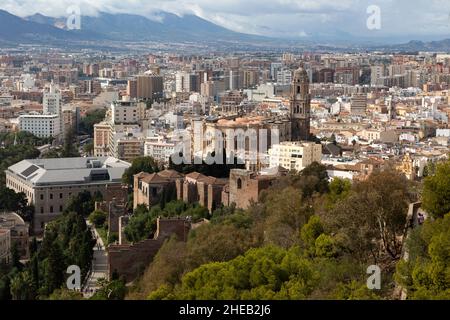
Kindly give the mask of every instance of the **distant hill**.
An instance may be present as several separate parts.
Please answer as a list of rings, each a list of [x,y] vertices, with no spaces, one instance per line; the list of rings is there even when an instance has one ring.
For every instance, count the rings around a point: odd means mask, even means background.
[[[393,45],[398,41],[391,39],[360,39],[337,29],[325,32],[318,30],[312,30],[307,37],[295,38],[284,37],[274,38],[245,34],[232,31],[194,15],[179,16],[165,12],[155,13],[155,19],[132,14],[112,14],[101,12],[96,16],[82,16],[81,21],[81,30],[67,30],[65,17],[58,18],[48,17],[39,13],[25,18],[21,18],[0,9],[0,44],[29,43],[43,43],[81,46],[106,45],[103,40],[123,42],[149,41],[209,43],[231,48],[235,45],[247,48],[253,46],[258,48],[277,47],[297,47],[320,50],[344,50],[348,48],[356,50],[379,50],[413,52],[422,51],[450,51],[450,39],[439,41],[424,42],[420,41],[411,41],[407,43]]]
[[[238,41],[254,41],[268,39],[263,37],[238,33],[216,25],[195,15],[186,15],[181,17],[167,12],[162,12],[157,14],[158,20],[152,20],[142,16],[130,14],[119,14],[99,13],[96,17],[82,16],[81,21],[81,31],[92,36],[95,34],[98,38],[123,41],[141,41],[145,40],[164,41],[215,41],[219,40]],[[27,21],[65,29],[65,18],[53,18],[44,16],[40,14],[36,14],[26,18]],[[74,31],[65,30],[71,33]]]
[[[17,16],[13,15],[6,11],[0,9],[0,42],[25,43],[31,42],[34,43],[39,42],[64,41],[93,40],[99,36],[97,35],[92,35],[83,31],[70,32],[54,26],[50,24],[46,17],[41,16],[42,22],[38,22],[21,18]]]
[[[384,46],[384,48],[393,50],[393,51],[416,52],[420,51],[437,52],[450,52],[450,39],[443,39],[445,40],[427,42],[414,40],[407,43],[387,46],[389,47]]]

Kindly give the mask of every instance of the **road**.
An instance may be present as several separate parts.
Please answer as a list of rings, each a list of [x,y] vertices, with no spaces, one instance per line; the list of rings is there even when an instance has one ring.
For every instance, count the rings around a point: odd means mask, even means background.
[[[102,240],[100,236],[92,225],[87,221],[88,226],[91,230],[94,236],[97,240],[94,250],[92,265],[92,271],[86,284],[83,290],[83,296],[90,299],[99,288],[98,281],[100,279],[108,279],[107,256],[106,249]]]

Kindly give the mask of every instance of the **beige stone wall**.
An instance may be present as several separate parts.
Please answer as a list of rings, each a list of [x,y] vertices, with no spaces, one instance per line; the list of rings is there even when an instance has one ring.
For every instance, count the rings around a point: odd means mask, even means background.
[[[183,219],[158,219],[157,228],[154,239],[145,240],[135,244],[119,245],[112,245],[108,247],[108,268],[110,277],[115,272],[125,277],[127,281],[131,281],[135,279],[141,271],[142,273],[148,265],[153,259],[163,244],[166,239],[175,234],[179,240],[186,241],[189,232],[191,228],[191,223]]]

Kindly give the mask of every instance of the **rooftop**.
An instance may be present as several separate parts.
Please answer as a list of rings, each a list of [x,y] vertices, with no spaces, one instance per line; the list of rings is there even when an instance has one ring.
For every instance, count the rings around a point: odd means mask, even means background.
[[[93,183],[103,181],[117,182],[121,181],[122,176],[125,170],[131,166],[128,162],[122,161],[115,158],[109,157],[85,158],[82,157],[78,158],[44,159],[24,160],[8,168],[7,172],[10,172],[34,185],[80,184]]]

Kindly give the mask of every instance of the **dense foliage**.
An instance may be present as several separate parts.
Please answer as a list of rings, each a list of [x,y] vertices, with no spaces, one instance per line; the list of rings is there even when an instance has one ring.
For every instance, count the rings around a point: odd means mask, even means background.
[[[93,248],[95,241],[92,237],[91,233],[87,228],[84,218],[80,215],[75,213],[66,213],[47,225],[45,234],[41,245],[38,247],[35,239],[31,246],[31,260],[24,266],[20,265],[14,266],[0,279],[0,295],[5,298],[11,298],[15,300],[53,299],[63,296],[74,296],[66,294],[64,288],[66,279],[68,275],[65,270],[71,265],[78,265],[81,269],[82,277],[85,277],[90,268],[93,255]]]
[[[188,205],[182,201],[174,201],[167,203],[162,209],[159,205],[148,209],[144,204],[137,207],[124,230],[125,235],[128,241],[133,242],[138,242],[145,239],[151,238],[156,230],[156,222],[158,217],[191,217],[193,221],[197,221],[203,218],[207,218],[209,214],[208,210],[206,208],[196,205]]]
[[[130,186],[134,185],[133,184],[133,176],[141,172],[150,173],[160,172],[160,167],[152,157],[139,157],[135,159],[134,159],[131,166],[125,172],[122,179],[124,183]]]
[[[94,130],[94,125],[103,121],[105,117],[106,111],[106,109],[98,109],[87,113],[81,120],[79,126],[79,133],[88,135],[93,136]]]
[[[129,294],[129,298],[172,299],[373,299],[394,297],[395,282],[393,278],[396,264],[401,257],[402,239],[406,232],[406,218],[409,202],[416,200],[409,181],[402,175],[390,169],[372,174],[368,180],[351,184],[347,180],[336,179],[329,184],[325,166],[314,164],[300,173],[292,172],[261,194],[260,202],[253,204],[248,210],[238,210],[233,207],[220,208],[214,212],[210,223],[192,231],[186,243],[172,239],[163,246],[138,283]],[[371,291],[366,288],[367,267],[375,264],[382,268],[382,289]]]
[[[450,212],[450,160],[443,163],[438,165],[437,166],[434,175],[427,177],[424,182],[423,195],[422,193],[423,203],[423,208],[428,212],[434,216],[435,218],[439,218]]]
[[[426,221],[424,225],[415,230],[411,235],[407,242],[408,254],[408,259],[400,262],[397,266],[396,280],[407,289],[409,299],[450,299],[450,213],[441,218],[434,221]]]
[[[32,222],[34,208],[28,205],[25,194],[21,193],[17,193],[10,189],[6,188],[6,180],[5,171],[9,167],[25,159],[33,159],[38,157],[40,153],[37,147],[51,142],[51,139],[41,139],[27,132],[20,132],[16,133],[1,133],[0,136],[0,211],[11,211],[16,212],[24,218],[28,222]]]
[[[0,134],[0,189],[5,187],[5,175],[4,171],[10,166],[15,164],[25,159],[33,159],[38,157],[40,153],[36,147],[48,143],[47,139],[40,139],[29,133],[25,132],[20,132],[16,134],[12,133]]]
[[[207,176],[210,176],[218,178],[228,178],[232,169],[245,169],[245,164],[239,163],[237,156],[231,161],[227,161],[226,150],[224,149],[221,155],[216,157],[221,157],[222,161],[222,164],[217,163],[220,161],[209,160],[212,159],[216,159],[215,151],[207,155],[207,160],[198,159],[189,164],[186,163],[176,164],[172,161],[172,158],[169,159],[169,169],[175,170],[184,174],[188,174],[193,172],[197,172]],[[180,153],[180,158],[181,160],[184,154]]]

